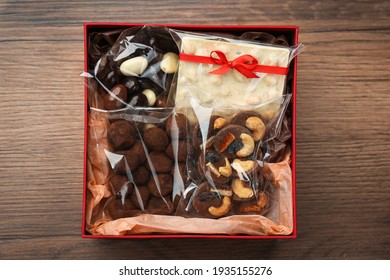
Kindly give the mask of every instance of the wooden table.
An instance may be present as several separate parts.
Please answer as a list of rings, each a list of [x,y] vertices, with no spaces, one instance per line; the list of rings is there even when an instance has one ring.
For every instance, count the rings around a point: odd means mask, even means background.
[[[116,1],[111,4],[107,1],[81,2],[71,1],[0,1],[0,8],[0,200],[0,259],[286,259],[390,259],[390,251],[390,6],[388,1],[287,1],[283,3],[267,1],[236,1],[241,3],[219,1]],[[300,29],[300,39],[307,47],[298,60],[297,127],[297,166],[298,238],[294,240],[178,240],[93,240],[81,238],[81,214],[83,171],[83,81],[79,76],[83,69],[83,21],[120,21],[147,23],[298,25]]]

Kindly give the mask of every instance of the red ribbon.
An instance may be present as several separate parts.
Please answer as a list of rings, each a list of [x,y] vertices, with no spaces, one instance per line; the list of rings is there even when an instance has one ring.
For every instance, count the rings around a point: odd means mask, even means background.
[[[273,74],[286,75],[288,72],[288,68],[286,67],[259,65],[257,60],[252,56],[248,54],[242,55],[238,57],[231,61],[227,59],[225,54],[221,51],[215,50],[210,53],[210,56],[200,56],[181,53],[179,55],[180,60],[191,62],[206,64],[220,65],[220,67],[208,73],[222,75],[232,69],[235,69],[246,77],[249,78],[259,78],[254,72],[259,72]]]

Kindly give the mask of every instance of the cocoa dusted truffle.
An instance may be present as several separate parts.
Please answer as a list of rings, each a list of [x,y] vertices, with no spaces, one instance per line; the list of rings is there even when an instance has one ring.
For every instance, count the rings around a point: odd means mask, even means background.
[[[147,167],[150,171],[154,169],[155,172],[160,173],[167,173],[171,171],[173,162],[165,153],[157,152],[151,152],[149,155],[150,161],[151,166],[152,164],[153,169],[148,164]]]
[[[139,186],[137,188],[136,186],[130,196],[130,199],[137,209],[145,210],[148,204],[150,196],[150,192],[147,186]]]
[[[167,133],[162,129],[158,127],[151,127],[144,132],[143,138],[144,142],[148,148],[154,151],[163,152],[166,148],[169,143],[169,139]]]
[[[166,125],[166,130],[168,134],[169,135],[170,135],[172,139],[184,139],[186,136],[188,132],[188,123],[189,123],[187,118],[184,114],[178,113],[179,114],[175,114],[168,118]]]
[[[124,120],[119,120],[112,123],[109,128],[107,137],[110,144],[115,150],[126,150],[130,148],[134,143],[136,139],[135,135],[136,131],[134,127],[128,122]]]
[[[129,150],[129,152],[133,154],[137,154],[139,158],[140,162],[140,163],[144,163],[146,160],[146,155],[147,151],[145,151],[143,145],[141,141],[137,139],[133,145]]]
[[[178,140],[173,140],[168,146],[166,149],[165,153],[172,159],[175,159],[176,156],[178,162],[185,162],[187,158],[187,152],[188,154],[187,145],[187,141],[183,140],[177,141]],[[175,153],[174,151],[175,149]]]
[[[145,166],[142,165],[137,168],[137,169],[133,174],[133,180],[135,184],[140,186],[146,184],[148,180],[150,172],[148,170]]]
[[[126,173],[130,172],[134,172],[137,168],[140,162],[139,156],[136,154],[131,153],[131,152],[127,150],[125,151],[118,151],[117,154],[119,155],[123,155],[123,156],[114,168],[114,172],[118,174],[129,175]]]
[[[107,209],[109,214],[113,220],[121,218],[129,217],[133,216],[138,212],[135,207],[131,200],[127,199],[116,199],[114,200],[108,204]]]
[[[110,182],[111,187],[112,185],[113,190],[116,195],[117,198],[126,197],[132,192],[133,188],[133,184],[127,180],[127,177],[121,175],[115,174],[111,177]]]
[[[172,175],[168,174],[157,174],[159,175],[150,178],[148,185],[149,190],[151,194],[157,197],[165,196],[171,192],[172,192],[173,188],[173,180]],[[159,186],[157,186],[156,181],[158,182]]]
[[[148,205],[148,212],[152,214],[164,215],[168,215],[172,213],[174,209],[173,205],[169,196],[166,196],[162,198],[158,197],[151,197],[151,198]]]

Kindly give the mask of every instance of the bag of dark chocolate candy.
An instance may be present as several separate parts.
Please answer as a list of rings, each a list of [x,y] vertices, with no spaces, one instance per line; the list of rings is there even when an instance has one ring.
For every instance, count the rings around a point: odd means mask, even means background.
[[[291,171],[289,165],[289,142],[291,125],[286,114],[291,96],[285,94],[287,76],[281,79],[270,73],[256,78],[249,78],[235,68],[218,74],[203,73],[199,67],[201,63],[182,60],[183,48],[182,35],[163,27],[145,26],[112,32],[91,34],[89,45],[91,55],[88,74],[88,100],[89,108],[88,137],[86,229],[92,234],[114,235],[156,233],[238,234],[262,235],[267,234],[289,234],[292,230],[292,196]],[[241,38],[286,44],[285,38],[257,32],[243,34]],[[231,78],[243,83],[252,80],[239,91],[239,85],[225,87]],[[262,90],[253,95],[248,89],[258,88],[260,79],[267,86],[268,92]],[[211,40],[224,42],[232,39],[213,36]],[[230,87],[234,92],[216,93],[216,87],[225,90]],[[198,54],[197,43],[189,44],[195,47],[194,54]],[[297,48],[290,48],[288,59]],[[233,41],[240,45],[248,42]],[[199,66],[187,66],[193,63]]]

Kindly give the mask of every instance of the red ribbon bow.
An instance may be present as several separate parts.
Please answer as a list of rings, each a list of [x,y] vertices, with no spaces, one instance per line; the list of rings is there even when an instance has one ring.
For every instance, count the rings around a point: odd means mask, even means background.
[[[246,77],[249,78],[259,78],[254,72],[260,72],[274,74],[285,75],[289,72],[287,67],[270,66],[264,65],[259,65],[257,60],[252,56],[248,54],[242,55],[238,57],[231,61],[228,60],[226,56],[222,51],[215,50],[211,52],[209,57],[205,56],[200,56],[181,53],[179,55],[180,60],[205,64],[211,64],[218,65],[222,66],[208,73],[212,74],[216,74],[220,75],[224,74],[230,70],[235,69]]]

